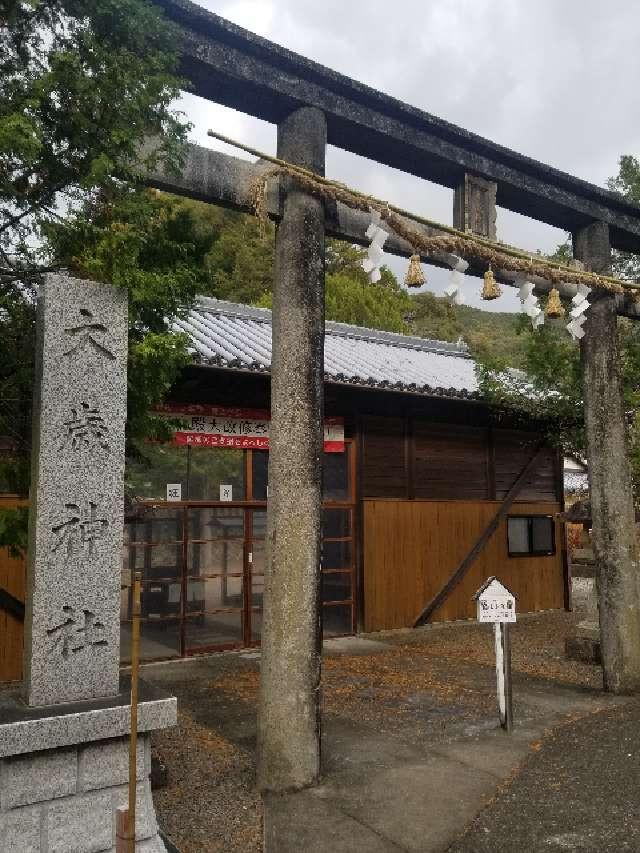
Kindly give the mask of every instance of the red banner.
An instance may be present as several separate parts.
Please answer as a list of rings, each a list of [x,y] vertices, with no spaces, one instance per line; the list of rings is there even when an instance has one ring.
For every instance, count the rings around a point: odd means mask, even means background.
[[[187,422],[175,432],[173,441],[177,444],[195,446],[269,450],[270,413],[265,410],[200,405],[164,404],[158,410]],[[324,452],[344,452],[344,419],[340,417],[328,417],[324,423]]]

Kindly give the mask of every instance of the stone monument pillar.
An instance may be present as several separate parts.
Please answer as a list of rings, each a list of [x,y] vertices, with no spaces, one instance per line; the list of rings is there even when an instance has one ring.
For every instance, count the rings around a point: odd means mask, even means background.
[[[123,530],[124,430],[126,414],[127,294],[108,285],[56,275],[46,277],[38,298],[30,523],[25,631],[25,689],[0,693],[0,847],[14,851],[115,851],[115,810],[127,804],[129,693],[119,674],[121,561]],[[150,730],[176,724],[176,699],[151,697],[142,690],[139,712],[137,850],[161,851],[165,849],[158,835],[150,788]]]

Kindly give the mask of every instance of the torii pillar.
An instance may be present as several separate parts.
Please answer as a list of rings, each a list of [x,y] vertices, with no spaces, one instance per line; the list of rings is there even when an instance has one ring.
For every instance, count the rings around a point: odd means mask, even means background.
[[[625,423],[623,388],[619,354],[615,297],[593,291],[591,296],[581,351],[586,438],[592,513],[593,539],[599,601],[601,648],[605,689],[615,693],[630,693],[640,689],[640,598],[639,557]],[[604,274],[611,273],[611,252],[608,227],[605,223],[595,222],[573,234],[574,255],[589,269]]]
[[[325,212],[323,201],[303,190],[293,179],[284,178],[281,185],[281,218],[276,231],[272,327],[271,408],[267,550],[263,612],[261,678],[258,729],[258,786],[263,792],[293,790],[314,784],[320,773],[320,607],[319,603],[322,503]],[[278,124],[278,157],[324,175],[327,121],[320,109],[303,107],[296,110]]]

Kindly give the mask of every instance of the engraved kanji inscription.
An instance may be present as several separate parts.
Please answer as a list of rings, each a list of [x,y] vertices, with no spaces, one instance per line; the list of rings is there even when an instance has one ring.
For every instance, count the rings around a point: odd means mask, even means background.
[[[83,552],[89,556],[93,555],[96,541],[103,537],[108,526],[107,519],[98,517],[97,504],[91,501],[87,501],[81,506],[77,504],[65,504],[68,515],[65,521],[51,527],[56,539],[51,549],[52,552],[65,551],[69,555],[79,552]]]
[[[93,322],[93,314],[89,309],[81,308],[80,313],[83,318],[85,318],[85,322],[77,326],[65,329],[65,333],[77,339],[75,344],[63,354],[66,356],[76,353],[80,353],[87,350],[94,350],[98,354],[114,361],[116,357],[98,338],[103,335],[109,330],[103,323]]]
[[[80,408],[71,408],[71,418],[63,424],[65,429],[63,439],[59,449],[62,450],[69,446],[72,450],[84,449],[94,449],[98,448],[109,449],[107,438],[109,430],[98,408],[91,407],[89,403],[83,401]]]
[[[96,618],[96,614],[86,609],[79,610],[70,606],[66,605],[62,607],[63,617],[60,623],[47,630],[47,635],[52,639],[51,651],[59,650],[63,658],[67,659],[70,655],[78,652],[83,649],[98,646],[107,646],[107,641],[104,636],[104,624]]]

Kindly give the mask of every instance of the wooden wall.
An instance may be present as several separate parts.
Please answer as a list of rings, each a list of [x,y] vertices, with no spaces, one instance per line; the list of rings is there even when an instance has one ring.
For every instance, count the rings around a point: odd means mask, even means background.
[[[472,546],[499,507],[499,501],[449,501],[376,499],[364,501],[363,522],[363,554],[364,630],[371,631],[411,626],[422,609],[443,585]],[[495,575],[518,597],[517,606],[520,612],[564,607],[561,521],[556,521],[556,554],[552,556],[509,557],[507,551],[506,521],[500,525],[464,579],[433,617],[432,622],[474,617],[476,608],[471,596],[488,576]],[[514,505],[512,514],[553,514],[560,511],[560,505],[548,502],[522,503]]]
[[[362,497],[422,498],[440,500],[495,500],[503,497],[526,464],[539,440],[539,436],[534,433],[457,423],[439,424],[417,417],[385,417],[368,415],[362,418]],[[561,498],[561,480],[557,451],[546,447],[529,484],[519,495],[521,500],[558,502]]]
[[[20,680],[22,675],[23,623],[0,608],[0,682]],[[7,549],[0,549],[0,586],[20,601],[25,601],[25,560],[10,557]],[[11,495],[0,495],[0,507],[9,508],[27,503]]]

